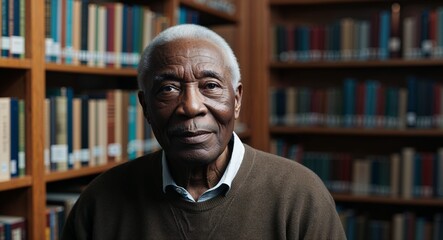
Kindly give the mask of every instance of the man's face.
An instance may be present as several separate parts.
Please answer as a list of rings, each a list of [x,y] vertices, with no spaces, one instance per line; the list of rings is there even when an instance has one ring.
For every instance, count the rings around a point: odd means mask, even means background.
[[[165,151],[168,160],[178,164],[197,165],[207,164],[215,160],[226,150],[234,128],[234,123],[240,112],[242,89],[241,83],[234,92],[232,85],[230,72],[222,52],[217,46],[207,41],[191,39],[180,39],[158,47],[154,52],[150,71],[146,74],[144,94],[139,95],[141,104],[144,108],[146,117],[150,124],[158,141]]]

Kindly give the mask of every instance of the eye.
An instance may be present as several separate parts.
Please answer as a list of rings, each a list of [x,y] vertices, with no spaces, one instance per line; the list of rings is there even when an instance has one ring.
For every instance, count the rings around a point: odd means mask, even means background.
[[[179,90],[175,87],[171,85],[165,85],[167,86],[162,86],[159,90],[159,92],[170,92],[177,91]]]
[[[219,87],[219,85],[213,82],[209,83],[207,83],[205,87],[206,89],[210,89],[211,90],[215,89]]]

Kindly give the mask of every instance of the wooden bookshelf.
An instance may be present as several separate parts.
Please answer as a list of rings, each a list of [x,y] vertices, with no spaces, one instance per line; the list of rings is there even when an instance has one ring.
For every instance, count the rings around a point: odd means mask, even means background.
[[[26,105],[26,176],[0,182],[0,214],[15,215],[25,217],[27,229],[26,234],[28,239],[45,239],[46,216],[45,214],[47,185],[71,182],[99,174],[119,164],[114,162],[103,165],[60,172],[45,173],[44,152],[44,142],[45,138],[43,108],[47,88],[70,83],[83,90],[81,86],[84,82],[98,80],[91,85],[96,87],[102,84],[104,89],[116,87],[120,88],[131,89],[136,87],[135,81],[137,74],[137,70],[133,68],[103,68],[50,63],[45,62],[45,0],[25,0],[25,49],[26,53],[24,59],[0,58],[0,71],[5,72],[8,79],[0,80],[2,87],[6,85],[1,92],[2,97],[15,97],[24,98]],[[235,51],[242,68],[249,65],[248,30],[249,16],[247,6],[247,1],[234,1],[237,11],[232,15],[192,0],[140,1],[127,0],[115,2],[148,5],[155,11],[160,12],[167,17],[172,25],[176,24],[179,7],[183,6],[200,12],[201,24],[209,27],[214,26],[231,26],[236,29],[235,40]],[[248,85],[248,69],[242,70],[243,84]],[[250,139],[251,132],[247,130],[239,135],[243,138]],[[103,84],[102,79],[107,79],[108,77],[113,79],[111,84]],[[242,112],[246,116],[252,114],[246,113],[248,108],[244,107]],[[243,107],[249,100],[244,96]],[[105,2],[113,2],[115,1],[98,1],[98,3]]]
[[[27,187],[31,187],[32,185],[32,180],[31,176],[24,176],[26,177],[14,178],[10,180],[0,182],[0,191],[12,190],[15,189]]]
[[[301,127],[279,126],[272,126],[269,131],[273,134],[285,135],[289,134],[292,135],[296,134],[323,135],[330,135],[353,136],[361,136],[396,137],[439,137],[443,136],[443,130],[438,129],[434,130],[435,129],[406,129],[402,130],[380,129],[372,129],[350,128],[339,128],[317,127]]]
[[[28,59],[14,59],[4,58],[0,58],[0,68],[9,69],[30,69],[31,67],[31,61]]]
[[[45,176],[45,180],[47,183],[76,178],[92,175],[101,173],[122,163],[111,162],[104,165],[88,167],[84,167],[79,169],[75,169],[64,171],[56,171],[48,173]]]
[[[404,129],[356,128],[334,128],[310,126],[270,125],[271,110],[270,88],[303,87],[314,89],[336,88],[343,89],[343,80],[348,77],[361,81],[373,79],[389,86],[407,87],[407,76],[412,75],[442,82],[440,70],[443,66],[443,58],[425,58],[409,60],[402,58],[389,58],[385,60],[318,60],[308,59],[296,61],[275,61],[275,56],[280,57],[275,51],[274,26],[294,26],[298,24],[307,26],[324,25],[339,19],[348,18],[363,20],[372,14],[382,10],[391,10],[392,3],[399,3],[401,7],[401,17],[410,16],[411,12],[427,7],[434,8],[442,3],[438,1],[424,1],[344,0],[258,0],[251,7],[252,15],[251,36],[254,40],[251,44],[251,79],[254,79],[253,92],[256,96],[251,125],[252,145],[266,151],[271,150],[271,140],[275,138],[288,142],[287,147],[302,146],[302,151],[320,153],[349,153],[353,156],[363,156],[381,154],[386,155],[400,152],[403,147],[410,147],[425,151],[436,152],[438,147],[442,146],[443,129],[428,129],[408,128]],[[347,206],[371,209],[387,209],[391,207],[396,210],[376,213],[383,215],[383,219],[389,219],[394,211],[415,211],[417,215],[443,211],[443,198],[411,198],[411,199],[383,197],[372,195],[357,195],[332,193],[333,197],[340,207]],[[279,146],[272,145],[273,150]]]
[[[117,76],[121,76],[136,77],[137,75],[137,70],[133,68],[119,68],[121,69],[113,68],[100,68],[96,67],[78,66],[73,65],[59,64],[47,63],[45,69],[49,72],[73,73],[81,74],[102,75]]]

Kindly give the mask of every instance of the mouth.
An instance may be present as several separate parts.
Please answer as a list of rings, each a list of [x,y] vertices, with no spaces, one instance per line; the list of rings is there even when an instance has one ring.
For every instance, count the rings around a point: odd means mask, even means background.
[[[205,130],[198,130],[194,131],[189,131],[175,132],[172,136],[173,141],[174,139],[182,143],[187,144],[199,144],[207,141],[211,136],[212,132]]]

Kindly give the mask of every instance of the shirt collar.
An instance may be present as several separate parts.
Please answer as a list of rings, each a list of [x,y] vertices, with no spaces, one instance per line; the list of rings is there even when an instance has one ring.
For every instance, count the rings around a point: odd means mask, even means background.
[[[234,131],[233,134],[233,138],[234,142],[232,151],[231,158],[225,171],[222,177],[216,186],[206,191],[207,192],[213,191],[213,190],[218,188],[223,185],[226,185],[228,188],[227,192],[231,187],[232,182],[236,175],[238,171],[243,160],[245,149],[240,139]],[[165,152],[162,150],[162,170],[163,186],[163,190],[166,194],[166,189],[168,186],[179,187],[175,182],[172,177],[166,160]]]

